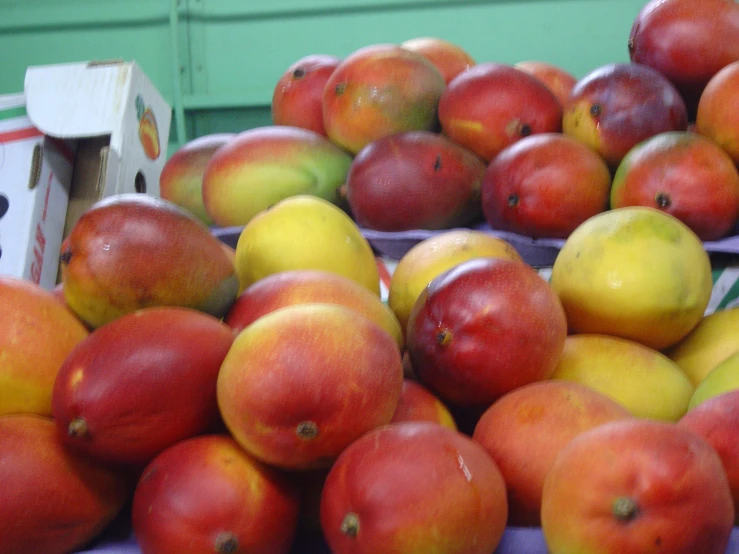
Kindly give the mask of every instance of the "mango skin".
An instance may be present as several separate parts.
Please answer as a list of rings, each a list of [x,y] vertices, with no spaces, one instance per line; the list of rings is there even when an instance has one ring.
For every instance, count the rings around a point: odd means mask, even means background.
[[[0,415],[15,413],[32,413],[50,417],[52,391],[59,368],[74,348],[88,336],[88,331],[54,294],[29,281],[7,276],[0,276],[0,364]]]
[[[579,80],[573,88],[564,107],[562,122],[562,133],[582,141],[602,156],[614,170],[631,148],[650,137],[666,131],[683,131],[687,130],[688,118],[685,103],[675,87],[660,73],[648,66],[634,64],[614,63],[598,67]]]
[[[690,411],[707,400],[728,392],[739,389],[739,352],[736,352],[716,365],[706,377],[698,384],[690,401],[689,406]]]
[[[456,423],[451,413],[443,402],[421,384],[406,377],[403,382],[400,399],[390,423],[398,423],[406,421],[427,421],[434,422],[451,429],[457,430]]]
[[[281,473],[260,463],[241,449],[231,437],[216,435],[205,435],[177,443],[161,453],[146,467],[136,488],[132,509],[132,520],[135,536],[143,554],[186,554],[242,552],[253,554],[287,554],[291,548],[296,529],[300,499],[295,486]],[[234,540],[239,549],[229,549],[228,539]]]
[[[491,228],[520,234],[534,238],[566,238],[581,224],[590,217],[602,212],[607,208],[609,191],[611,186],[611,174],[604,160],[584,144],[560,133],[542,133],[522,139],[500,152],[488,166],[483,177],[481,199],[484,216]]]
[[[500,238],[484,232],[467,229],[457,229],[446,231],[424,240],[415,245],[403,255],[391,277],[388,298],[388,304],[395,314],[405,334],[408,320],[414,304],[422,292],[433,279],[445,271],[464,261],[481,257],[500,257],[518,261],[522,261],[521,257],[511,244]]]
[[[332,73],[325,85],[322,102],[324,122],[327,135],[331,141],[353,154],[357,153],[369,143],[385,136],[401,132],[419,130],[435,131],[438,126],[437,112],[439,100],[446,86],[444,78],[435,65],[422,55],[393,44],[374,44],[359,49],[347,56]]]
[[[637,417],[675,422],[686,413],[694,389],[688,378],[675,363],[658,351],[633,341],[605,335],[591,334],[580,334],[567,337],[562,355],[553,374],[552,379],[576,382],[589,387],[612,399]]]
[[[220,243],[203,223],[172,203],[146,195],[133,193],[108,197],[93,205],[77,222],[70,233],[67,247],[62,253],[62,281],[66,303],[86,324],[96,328],[142,308],[160,306],[178,306],[192,308],[221,318],[238,295],[238,278],[233,264]]]
[[[485,165],[482,160],[471,152],[439,134],[426,131],[414,131],[391,135],[375,140],[360,151],[354,159],[346,179],[346,198],[351,212],[357,224],[370,229],[392,232],[416,229],[437,230],[465,226],[480,218],[482,214],[480,194]]]
[[[330,271],[349,278],[364,286],[379,297],[380,293],[379,273],[374,252],[356,224],[343,210],[323,199],[308,195],[300,195],[283,200],[270,209],[259,214],[244,227],[237,242],[235,263],[242,291],[262,278],[284,271],[300,269],[309,269]]]
[[[570,93],[578,80],[571,74],[559,66],[538,60],[526,60],[514,64],[514,68],[522,70],[530,74],[539,80],[549,88],[556,97],[562,106],[566,103]]]
[[[331,272],[318,270],[287,270],[265,277],[248,287],[238,298],[224,318],[225,323],[238,333],[260,317],[281,308],[296,304],[315,303],[326,303],[342,305],[354,309],[380,326],[394,338],[402,351],[404,344],[404,336],[397,319],[391,310],[381,301],[379,297],[351,279]]]
[[[181,147],[168,159],[163,168],[160,177],[160,197],[174,203],[186,210],[208,225],[213,225],[213,220],[206,211],[203,200],[203,176],[209,160],[218,149],[237,135],[233,133],[221,133],[202,136],[188,142]]]
[[[2,470],[3,485],[0,489],[0,554],[66,554],[76,551],[101,533],[121,510],[132,489],[128,480],[110,469],[69,453],[58,438],[54,422],[49,418],[28,414],[0,416],[0,466]]]
[[[320,512],[322,529],[333,554],[488,554],[496,550],[506,526],[507,510],[504,481],[495,463],[481,446],[465,435],[430,422],[403,422],[393,424],[371,431],[348,447],[330,470],[323,489]]]
[[[694,115],[701,96],[711,78],[725,66],[739,59],[739,42],[735,39],[739,32],[739,8],[734,0],[704,0],[697,2],[690,0],[648,0],[634,21],[628,39],[629,58],[632,62],[652,67],[668,78],[677,88],[687,103],[690,113]]]
[[[708,441],[720,456],[730,484],[735,507],[739,507],[739,391],[731,391],[710,399],[691,409],[678,421],[678,425],[694,431]],[[739,512],[735,517],[735,525],[739,524]]]
[[[216,395],[216,380],[221,365],[232,344],[234,335],[228,326],[211,316],[194,310],[176,307],[155,307],[128,314],[97,330],[78,346],[61,366],[53,391],[53,413],[60,436],[67,446],[79,453],[101,461],[117,464],[144,465],[164,449],[177,442],[207,431],[220,422]],[[85,431],[73,431],[82,419]]]
[[[556,97],[545,84],[528,73],[505,64],[487,62],[477,64],[458,76],[448,85],[439,102],[439,117],[444,134],[457,143],[469,149],[488,163],[501,151],[523,137],[544,132],[560,133],[562,125],[562,107]]]
[[[222,227],[246,225],[254,216],[286,198],[303,194],[315,195],[336,204],[342,201],[337,190],[343,185],[351,163],[351,156],[321,135],[311,130],[288,126],[268,126],[248,130],[241,133],[213,155],[206,168],[203,180],[203,199],[206,210],[216,224]]]
[[[323,119],[322,101],[324,87],[330,76],[341,62],[341,58],[334,56],[322,54],[314,54],[303,57],[291,64],[278,80],[273,93],[271,105],[271,112],[273,124],[277,125],[299,127],[313,131],[325,137],[326,135]]]
[[[420,54],[430,61],[439,71],[448,85],[450,81],[458,75],[476,64],[475,59],[459,45],[437,37],[417,37],[412,39],[407,40],[400,44],[401,47],[416,53]]]
[[[416,302],[410,315],[406,338],[412,366],[420,381],[443,400],[464,407],[486,407],[515,388],[551,377],[563,349],[567,333],[565,315],[559,300],[549,286],[531,266],[522,262],[499,258],[479,258],[463,262],[432,280]]]
[[[731,158],[738,167],[739,164],[739,59],[722,69],[712,77],[701,95],[696,114],[696,129],[698,133],[712,140],[722,148]]]
[[[561,451],[546,478],[542,498],[542,529],[549,553],[636,554],[659,551],[672,554],[724,554],[732,531],[735,512],[728,482],[719,456],[702,437],[675,424],[633,418],[604,424],[579,435]],[[636,513],[623,510],[621,519],[613,513],[618,499],[636,502]]]
[[[735,331],[739,326],[739,306],[712,313],[703,317],[691,332],[679,342],[665,352],[689,377],[693,385],[697,387],[716,366],[733,354],[739,351],[739,337]]]
[[[377,325],[350,308],[333,304],[303,304],[282,308],[260,318],[238,334],[218,374],[217,397],[223,420],[233,436],[245,450],[264,462],[277,467],[293,469],[311,469],[329,466],[345,447],[367,431],[390,422],[400,397],[403,375],[401,356],[394,339]]]
[[[654,208],[644,207],[626,207],[607,211],[590,218],[573,231],[556,257],[552,270],[551,285],[561,300],[566,312],[570,331],[576,333],[593,333],[617,336],[639,342],[658,350],[668,348],[683,338],[700,322],[708,305],[712,289],[712,276],[710,259],[699,238],[685,225],[676,218]]]
[[[616,170],[610,194],[610,208],[641,205],[660,209],[682,221],[703,241],[718,240],[730,234],[739,220],[739,172],[728,154],[712,141],[698,134],[685,131],[672,131],[658,134],[633,147],[626,155]]]
[[[557,455],[569,442],[582,433],[599,425],[612,421],[632,417],[626,408],[604,395],[580,383],[548,380],[521,387],[500,398],[485,411],[474,429],[473,439],[480,443],[492,457],[503,475],[508,493],[509,518],[508,525],[519,526],[540,526],[541,497],[545,479]]]

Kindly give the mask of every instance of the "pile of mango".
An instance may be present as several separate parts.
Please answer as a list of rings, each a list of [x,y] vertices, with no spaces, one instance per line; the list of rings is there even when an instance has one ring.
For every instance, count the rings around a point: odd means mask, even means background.
[[[731,157],[737,110],[726,109],[739,73],[739,5],[731,1],[654,0],[638,15],[629,44],[634,65],[603,68],[578,83],[547,63],[477,64],[463,49],[435,38],[368,47],[346,58],[313,57],[290,67],[274,91],[274,127],[197,139],[172,156],[162,174],[161,199],[141,194],[116,195],[92,205],[74,225],[61,248],[61,282],[53,292],[15,278],[0,280],[0,554],[67,554],[95,545],[115,520],[128,521],[142,554],[233,553],[296,554],[315,538],[333,554],[375,553],[516,554],[506,537],[512,527],[538,530],[550,554],[649,552],[725,554],[734,543],[739,497],[739,307],[708,314],[712,285],[711,262],[703,241],[730,232],[739,209],[739,175]],[[692,22],[692,40],[672,41],[683,49],[714,40],[696,75],[648,73],[649,37],[669,32],[670,21]],[[368,227],[394,232],[406,226],[439,231],[407,251],[387,280],[388,297],[383,301],[379,263],[363,231]],[[510,243],[488,232],[463,228],[482,216],[495,228],[566,239],[546,279]],[[725,177],[696,205],[682,188],[651,190],[645,185],[687,168]],[[640,132],[658,119],[677,128],[651,127],[649,138],[614,130],[608,93],[640,101],[627,107]],[[214,238],[213,224],[239,232],[235,249]],[[481,90],[498,90],[500,103],[470,102]],[[700,113],[713,89],[721,107]],[[703,135],[686,131],[693,114]],[[629,195],[647,191],[647,206]],[[485,113],[458,113],[477,106]],[[710,20],[712,33],[698,31]]]

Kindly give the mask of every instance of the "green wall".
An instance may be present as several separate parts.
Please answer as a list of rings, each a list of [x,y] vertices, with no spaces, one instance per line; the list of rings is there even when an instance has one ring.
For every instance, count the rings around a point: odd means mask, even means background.
[[[437,36],[461,45],[478,61],[516,62],[531,58],[557,64],[579,77],[604,63],[629,61],[626,45],[631,24],[646,0],[32,0],[0,0],[0,94],[21,91],[24,71],[28,65],[110,58],[136,59],[175,109],[171,148],[185,140],[213,132],[238,131],[270,123],[269,105],[275,82],[289,65],[305,55],[321,53],[345,56],[356,49],[373,43],[396,43],[418,36]]]

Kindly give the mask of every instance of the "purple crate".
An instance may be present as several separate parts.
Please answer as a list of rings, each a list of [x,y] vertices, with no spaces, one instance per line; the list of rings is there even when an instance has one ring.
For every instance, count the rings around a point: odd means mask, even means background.
[[[514,233],[492,230],[487,223],[481,222],[469,228],[487,233],[505,240],[512,245],[526,262],[535,267],[551,267],[560,249],[565,241],[561,239],[535,239]],[[409,250],[419,242],[447,231],[412,230],[399,232],[384,232],[361,228],[362,233],[376,252],[380,255],[391,259],[398,260]],[[739,234],[715,241],[704,241],[704,247],[710,254],[729,255],[735,256],[739,254]],[[243,227],[213,228],[214,235],[227,244],[235,248],[240,234]]]
[[[547,550],[541,530],[537,528],[517,528],[511,527],[506,530],[500,543],[494,554],[547,554]],[[129,535],[127,539],[101,539],[97,544],[89,549],[82,551],[78,554],[141,554],[141,550],[137,546],[133,536]],[[327,545],[320,537],[310,536],[300,536],[289,554],[331,554]],[[739,554],[739,528],[735,527],[732,532],[726,554]]]

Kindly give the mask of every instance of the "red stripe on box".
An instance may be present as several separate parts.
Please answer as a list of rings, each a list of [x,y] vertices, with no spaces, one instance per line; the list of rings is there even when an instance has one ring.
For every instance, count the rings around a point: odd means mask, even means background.
[[[389,271],[384,263],[380,258],[376,258],[376,261],[381,282],[385,285],[385,287],[389,289],[391,280],[391,275]]]
[[[44,134],[36,128],[26,128],[22,129],[0,133],[0,143],[6,143],[38,137],[42,136]]]

